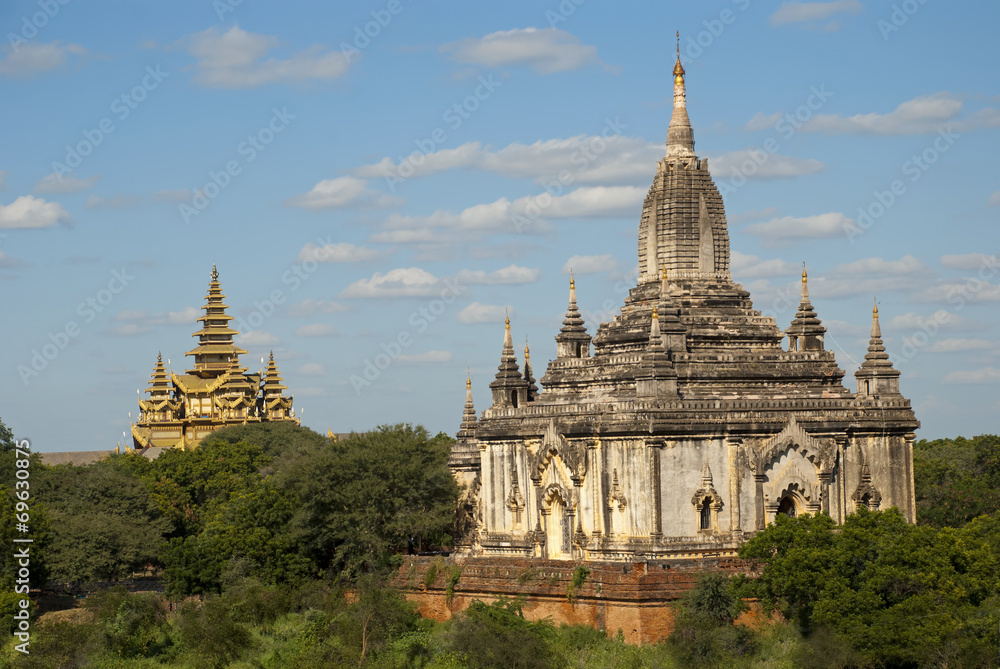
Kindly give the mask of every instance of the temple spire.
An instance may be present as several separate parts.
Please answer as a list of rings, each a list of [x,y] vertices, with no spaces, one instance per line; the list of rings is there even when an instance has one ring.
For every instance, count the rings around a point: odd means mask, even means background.
[[[460,439],[468,439],[473,437],[478,423],[476,411],[474,406],[471,388],[471,375],[467,375],[466,388],[466,395],[462,421],[460,425],[460,429],[456,436]]]
[[[517,407],[527,401],[527,383],[521,374],[518,366],[512,340],[509,315],[505,319],[505,329],[504,342],[499,366],[495,379],[490,385],[493,395],[493,406],[512,406]]]
[[[668,129],[667,140],[667,158],[674,158],[695,157],[693,133],[686,108],[685,71],[681,62],[679,52],[679,30],[677,56],[673,72],[674,81],[673,94],[673,111]]]
[[[234,338],[239,332],[230,328],[228,323],[234,319],[226,313],[228,306],[224,302],[225,296],[222,292],[217,269],[213,264],[210,284],[204,307],[204,315],[197,319],[202,325],[201,330],[191,335],[199,338],[199,345],[185,354],[195,358],[194,368],[186,371],[191,374],[205,378],[218,377],[227,374],[233,362],[248,352],[234,345]]]
[[[821,351],[824,347],[824,336],[826,331],[809,299],[807,270],[804,262],[801,278],[801,300],[795,317],[786,332],[789,339],[789,351],[793,352],[812,351]]]
[[[524,378],[528,385],[527,397],[528,402],[533,401],[537,398],[539,391],[532,373],[530,359],[530,352],[526,336],[525,343],[524,354],[525,358],[524,369]]]
[[[857,394],[859,398],[883,395],[899,395],[899,380],[900,372],[894,369],[882,341],[877,304],[873,306],[872,318],[871,337],[865,359],[855,374],[858,386]]]
[[[590,356],[590,348],[591,338],[584,325],[584,321],[578,309],[577,302],[575,281],[571,273],[570,281],[569,302],[560,334],[556,336],[557,350],[557,358],[586,358]]]
[[[664,348],[660,329],[658,309],[654,304],[652,313],[649,338],[647,348],[643,355],[639,370],[636,376],[636,392],[638,397],[655,397],[670,396],[677,397],[677,373]]]

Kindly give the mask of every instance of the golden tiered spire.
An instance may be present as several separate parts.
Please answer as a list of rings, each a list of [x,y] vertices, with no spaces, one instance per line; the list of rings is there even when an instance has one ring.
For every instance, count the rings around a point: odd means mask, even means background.
[[[222,292],[217,269],[214,264],[210,284],[204,307],[204,315],[196,319],[202,323],[202,329],[192,335],[199,338],[199,345],[185,354],[195,358],[194,368],[187,372],[205,378],[218,377],[229,372],[233,359],[238,360],[238,356],[248,352],[235,346],[233,338],[239,333],[228,326],[233,317],[227,314],[228,305],[223,302],[225,296]]]

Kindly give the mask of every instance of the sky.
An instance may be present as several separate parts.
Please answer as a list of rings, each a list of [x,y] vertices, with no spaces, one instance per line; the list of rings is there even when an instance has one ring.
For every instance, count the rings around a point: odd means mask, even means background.
[[[574,0],[469,4],[391,0],[346,3],[239,0],[153,2],[4,1],[0,17],[0,292],[2,299],[0,418],[38,451],[110,449],[127,429],[160,351],[177,373],[188,368],[199,314],[215,263],[251,370],[272,350],[305,426],[345,433],[403,421],[454,434],[461,420],[467,371],[478,411],[485,410],[501,350],[506,309],[516,343],[529,342],[536,376],[542,377],[566,308],[571,267],[588,332],[615,315],[636,278],[638,215],[666,143],[677,30],[697,153],[706,158],[727,207],[734,280],[750,290],[755,307],[786,329],[796,312],[802,263],[807,264],[811,297],[849,389],[868,344],[873,299],[877,300],[886,347],[921,423],[918,439],[996,433],[1000,401],[1000,176],[998,3],[927,0],[764,3],[752,0],[622,3]]]

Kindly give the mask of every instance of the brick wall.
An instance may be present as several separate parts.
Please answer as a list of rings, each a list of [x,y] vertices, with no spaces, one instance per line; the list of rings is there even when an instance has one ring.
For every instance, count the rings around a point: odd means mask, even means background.
[[[474,600],[490,602],[500,596],[525,598],[524,616],[533,620],[549,618],[555,623],[583,624],[600,629],[612,637],[621,629],[627,642],[650,643],[664,639],[672,630],[675,604],[682,594],[693,587],[698,575],[705,572],[748,573],[747,563],[735,558],[711,558],[653,561],[636,563],[563,561],[516,558],[452,558],[407,556],[393,581],[418,608],[420,615],[442,621],[463,610]],[[590,570],[583,584],[569,592],[577,566]]]

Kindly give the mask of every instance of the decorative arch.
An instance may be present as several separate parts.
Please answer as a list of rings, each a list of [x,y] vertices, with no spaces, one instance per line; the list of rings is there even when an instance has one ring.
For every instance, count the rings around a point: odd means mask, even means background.
[[[882,497],[880,491],[873,485],[869,468],[866,462],[863,461],[861,468],[861,480],[857,488],[852,496],[856,510],[865,507],[870,510],[875,511],[879,509]]]
[[[586,455],[579,449],[574,447],[556,430],[555,421],[551,419],[543,437],[541,445],[533,459],[530,471],[532,480],[536,485],[540,485],[545,470],[554,458],[559,457],[570,471],[570,477],[575,484],[585,476]]]
[[[707,459],[703,464],[701,485],[693,494],[691,501],[696,513],[698,533],[703,534],[711,534],[719,531],[718,516],[724,504],[722,497],[714,487],[712,474]]]
[[[815,465],[820,472],[828,472],[832,470],[834,450],[830,444],[808,434],[798,423],[793,414],[782,431],[751,450],[750,467],[755,474],[763,474],[764,470],[783,453],[790,448],[796,450],[804,457]]]

